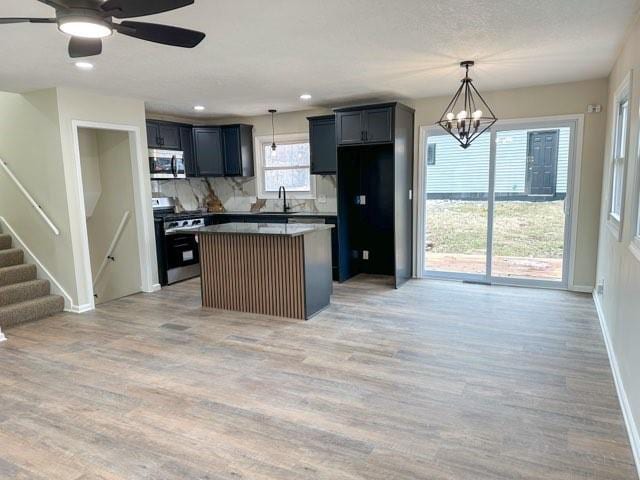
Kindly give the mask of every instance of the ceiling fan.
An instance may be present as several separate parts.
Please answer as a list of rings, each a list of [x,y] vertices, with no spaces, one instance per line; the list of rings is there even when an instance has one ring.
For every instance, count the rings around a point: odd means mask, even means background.
[[[0,18],[0,24],[25,23],[38,23],[57,24],[59,30],[71,36],[69,44],[69,55],[74,58],[98,55],[102,52],[102,39],[111,35],[115,32],[135,38],[166,45],[190,48],[197,46],[205,37],[204,33],[172,26],[132,21],[124,21],[120,23],[114,23],[112,18],[123,19],[152,15],[181,8],[193,4],[195,0],[36,0],[56,9],[56,18],[29,18],[25,17],[7,18]]]

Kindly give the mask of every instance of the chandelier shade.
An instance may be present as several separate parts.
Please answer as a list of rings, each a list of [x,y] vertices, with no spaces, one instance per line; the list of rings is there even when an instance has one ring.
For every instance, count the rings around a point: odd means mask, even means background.
[[[467,71],[461,83],[438,123],[444,130],[455,138],[464,149],[468,148],[472,142],[495,124],[498,119],[484,99],[473,84],[473,80],[469,76],[469,68],[474,65],[474,61],[464,61],[459,65]]]

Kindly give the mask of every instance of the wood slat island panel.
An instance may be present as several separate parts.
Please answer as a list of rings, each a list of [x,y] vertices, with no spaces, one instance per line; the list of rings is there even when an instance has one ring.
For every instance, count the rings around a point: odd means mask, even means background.
[[[300,319],[306,319],[329,305],[332,290],[330,225],[229,224],[206,227],[199,231],[202,278],[202,300],[205,307]]]
[[[202,235],[200,240],[202,260],[203,306],[207,307],[285,317],[305,319],[304,299],[304,260],[303,237],[250,236],[228,235]]]

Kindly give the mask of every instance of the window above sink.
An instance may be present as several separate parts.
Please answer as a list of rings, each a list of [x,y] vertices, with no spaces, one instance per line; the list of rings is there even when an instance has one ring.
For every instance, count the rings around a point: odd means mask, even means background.
[[[278,191],[281,186],[285,187],[288,199],[315,199],[316,193],[315,176],[311,175],[310,156],[310,147],[308,134],[299,134],[276,135],[275,139],[277,147],[274,152],[271,147],[273,139],[271,136],[256,137],[256,147],[257,167],[256,171],[257,183],[257,197],[262,198],[273,199],[278,197]],[[270,214],[282,214],[282,212],[274,212]],[[271,212],[260,212],[266,214]]]

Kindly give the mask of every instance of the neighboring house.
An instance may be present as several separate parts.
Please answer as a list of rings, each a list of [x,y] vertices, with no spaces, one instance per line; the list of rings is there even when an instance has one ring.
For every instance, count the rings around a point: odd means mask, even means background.
[[[495,191],[497,197],[524,197],[539,200],[563,199],[566,193],[570,135],[570,128],[548,130],[517,130],[498,132],[496,139],[496,182]],[[486,134],[480,137],[466,151],[448,134],[438,134],[427,138],[427,193],[430,198],[448,198],[469,199],[486,197],[489,179],[490,135]]]

